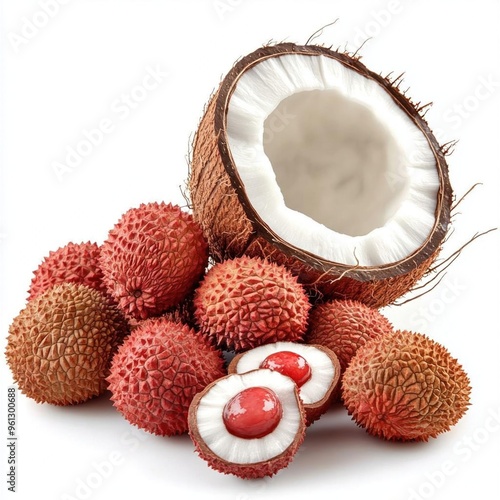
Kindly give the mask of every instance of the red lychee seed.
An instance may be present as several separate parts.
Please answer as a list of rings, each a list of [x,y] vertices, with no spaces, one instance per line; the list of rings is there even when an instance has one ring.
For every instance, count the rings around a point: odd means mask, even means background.
[[[282,417],[283,411],[281,403],[275,392],[265,387],[251,387],[238,393],[226,403],[223,412],[223,421],[228,432],[238,437],[245,439],[261,438],[271,433],[278,425]]]
[[[310,365],[307,362],[305,358],[298,354],[290,351],[278,351],[266,357],[260,365],[260,368],[267,368],[278,372],[293,379],[299,388],[306,383],[311,377],[312,373]]]

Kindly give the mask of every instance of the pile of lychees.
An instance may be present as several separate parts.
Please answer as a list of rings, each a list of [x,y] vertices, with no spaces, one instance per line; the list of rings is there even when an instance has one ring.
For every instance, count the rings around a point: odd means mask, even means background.
[[[165,436],[189,432],[198,453],[216,470],[246,478],[269,476],[288,465],[304,439],[306,428],[323,415],[334,402],[342,402],[358,424],[372,434],[388,439],[425,441],[449,429],[463,416],[469,403],[470,381],[460,365],[441,345],[421,334],[395,330],[380,312],[356,301],[327,298],[315,303],[288,268],[264,259],[244,256],[219,262],[212,261],[200,226],[187,211],[167,203],[150,203],[128,210],[113,227],[104,243],[70,243],[49,254],[35,271],[26,305],[10,326],[6,353],[7,361],[20,390],[35,401],[59,405],[78,404],[109,390],[115,407],[129,422],[150,433]]]

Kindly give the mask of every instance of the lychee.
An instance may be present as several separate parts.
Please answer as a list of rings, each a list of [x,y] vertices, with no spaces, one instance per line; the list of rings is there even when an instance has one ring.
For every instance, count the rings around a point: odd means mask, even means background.
[[[215,264],[206,274],[195,293],[194,300],[194,314],[200,330],[219,346],[232,350],[239,351],[278,341],[298,341],[305,335],[310,304],[303,288],[289,270],[283,266],[258,258],[241,257]]]
[[[310,345],[291,342],[277,342],[260,346],[236,355],[228,365],[228,373],[236,373],[241,374],[255,369],[264,368],[274,370],[292,378],[299,388],[299,395],[303,403],[309,425],[329,409],[340,379],[340,364],[334,352],[326,347],[318,345]]]
[[[371,434],[391,440],[407,440],[424,441],[450,429],[465,413],[469,404],[470,389],[469,379],[462,367],[443,346],[422,334],[405,331],[396,331],[369,341],[359,349],[344,373],[342,384],[342,394],[345,405],[354,420]]]
[[[393,328],[389,320],[376,309],[357,301],[349,300],[331,300],[314,306],[310,313],[308,330],[306,336],[306,342],[312,344],[319,344],[327,347],[334,351],[338,358],[343,373],[357,350],[369,340],[391,332]]]
[[[193,289],[203,274],[208,261],[207,245],[200,228],[190,214],[171,204],[151,202],[129,210],[124,214],[109,233],[107,240],[102,244],[100,261],[104,276],[104,281],[109,292],[114,298],[127,316],[136,319],[145,319],[152,316],[157,316],[180,303]]]
[[[117,347],[128,333],[128,324],[109,297],[94,289],[81,284],[66,283],[59,285],[55,285],[32,299],[13,321],[10,327],[6,352],[7,360],[15,380],[24,394],[38,402],[45,402],[56,405],[67,405],[81,402],[103,393],[107,386],[106,380],[112,357]]]
[[[146,319],[140,323],[121,346],[114,357],[108,379],[111,398],[119,412],[131,423],[151,433],[166,436],[183,433],[188,430],[187,417],[189,406],[194,396],[214,380],[226,375],[222,354],[208,343],[207,339],[185,325],[171,321],[167,318],[159,317]]]
[[[31,283],[28,293],[30,299],[42,293],[49,288],[55,285],[70,282],[83,284],[100,291],[106,294],[106,287],[103,282],[103,274],[100,268],[99,261],[100,250],[98,245],[89,241],[84,243],[75,243],[71,242],[61,247],[54,251],[50,251],[35,271]]]

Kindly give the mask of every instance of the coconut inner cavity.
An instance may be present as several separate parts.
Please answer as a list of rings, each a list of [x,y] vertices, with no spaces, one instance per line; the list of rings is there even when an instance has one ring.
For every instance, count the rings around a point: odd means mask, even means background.
[[[264,122],[264,150],[271,163],[287,207],[300,212],[331,229],[350,236],[364,235],[386,223],[394,214],[404,198],[408,185],[408,173],[404,164],[400,163],[401,153],[398,145],[387,129],[367,107],[346,97],[336,90],[313,90],[295,93],[281,101]]]

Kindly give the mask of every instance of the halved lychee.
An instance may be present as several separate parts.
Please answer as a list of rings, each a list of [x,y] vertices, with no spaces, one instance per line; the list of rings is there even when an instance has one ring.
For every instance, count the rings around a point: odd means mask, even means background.
[[[304,405],[308,425],[319,418],[330,406],[339,383],[341,370],[339,360],[333,351],[327,347],[319,345],[308,345],[291,342],[277,342],[264,345],[239,354],[234,357],[228,367],[228,373],[242,373],[261,368],[271,369],[289,377],[297,384],[300,397]]]
[[[292,379],[278,372],[267,369],[259,369],[241,374],[232,374],[215,381],[209,385],[193,399],[189,409],[189,432],[199,456],[207,462],[210,467],[224,474],[232,474],[245,479],[272,476],[290,463],[304,439],[306,426],[304,409],[299,395],[297,386]]]

